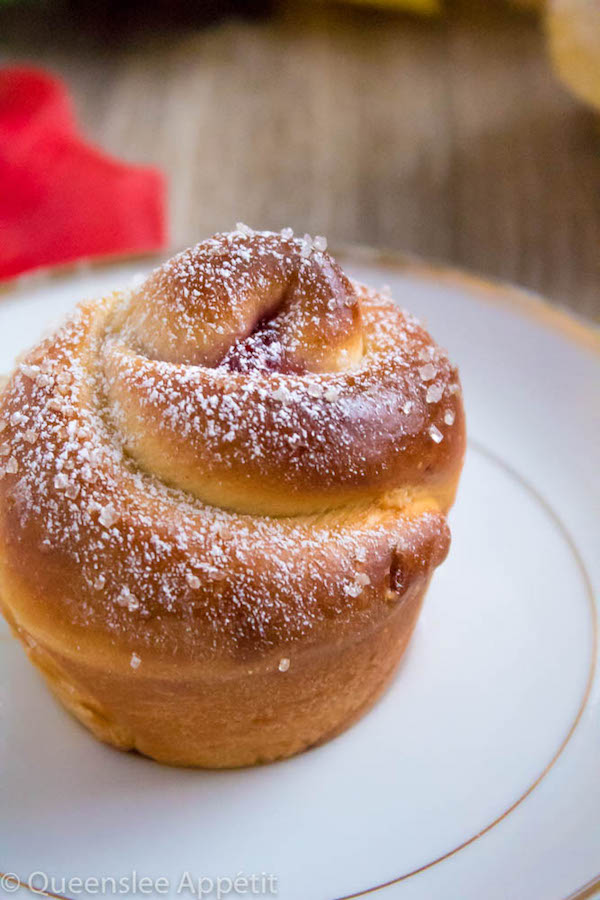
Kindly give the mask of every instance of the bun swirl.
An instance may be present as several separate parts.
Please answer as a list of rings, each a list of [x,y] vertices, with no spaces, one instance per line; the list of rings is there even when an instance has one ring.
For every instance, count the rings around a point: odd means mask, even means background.
[[[170,763],[209,766],[243,765],[290,755],[340,730],[370,704],[388,680],[410,636],[431,573],[447,554],[449,536],[445,515],[453,499],[464,453],[464,419],[457,371],[418,323],[382,296],[349,280],[319,242],[242,229],[212,238],[166,262],[137,288],[84,304],[58,332],[33,350],[16,370],[1,398],[0,589],[5,615],[64,703],[101,738]]]

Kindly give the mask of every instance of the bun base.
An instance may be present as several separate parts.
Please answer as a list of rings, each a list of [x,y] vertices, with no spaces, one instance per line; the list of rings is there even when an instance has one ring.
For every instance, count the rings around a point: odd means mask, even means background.
[[[51,690],[67,709],[99,739],[123,751],[133,750],[168,765],[207,768],[230,768],[252,766],[286,758],[336,737],[369,710],[390,682],[412,635],[429,579],[417,579],[382,625],[348,645],[302,646],[291,657],[288,671],[279,670],[279,656],[255,666],[240,666],[240,673],[224,678],[178,667],[176,678],[152,673],[152,662],[146,658],[140,669],[123,674],[118,667],[94,668],[78,655],[65,653],[33,640],[4,607],[3,612],[30,658],[44,676]]]

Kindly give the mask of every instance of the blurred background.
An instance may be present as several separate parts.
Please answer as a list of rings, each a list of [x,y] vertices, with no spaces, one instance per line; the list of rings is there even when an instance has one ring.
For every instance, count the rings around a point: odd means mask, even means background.
[[[82,133],[107,152],[126,161],[154,165],[167,175],[170,246],[184,246],[241,220],[252,226],[325,234],[332,245],[349,242],[406,251],[526,286],[588,317],[600,318],[600,113],[600,0],[552,0],[522,3],[497,0],[385,0],[330,3],[325,0],[235,0],[119,2],[0,0],[0,62],[39,65],[62,78],[72,96]]]

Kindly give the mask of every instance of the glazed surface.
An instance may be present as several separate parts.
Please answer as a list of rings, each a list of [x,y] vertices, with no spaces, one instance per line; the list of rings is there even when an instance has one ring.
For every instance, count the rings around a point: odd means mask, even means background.
[[[386,298],[349,280],[318,241],[241,229],[200,244],[159,268],[142,285],[81,306],[65,325],[27,356],[12,376],[1,402],[0,569],[2,599],[14,625],[50,649],[129,672],[146,668],[170,678],[185,665],[213,679],[252,665],[272,670],[299,651],[352,643],[379,629],[414,585],[424,583],[448,551],[449,537],[445,514],[452,501],[464,453],[464,418],[457,372],[421,326]]]

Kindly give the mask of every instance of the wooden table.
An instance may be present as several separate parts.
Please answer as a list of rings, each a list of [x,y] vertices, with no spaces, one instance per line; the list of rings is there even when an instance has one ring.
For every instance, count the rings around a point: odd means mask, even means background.
[[[176,25],[162,22],[164,6],[132,16],[119,4],[99,4],[101,19],[77,2],[60,14],[55,8],[1,8],[0,41],[8,59],[32,59],[61,73],[71,85],[83,124],[91,137],[118,156],[161,166],[169,175],[173,245],[186,244],[241,220],[255,227],[292,226],[296,231],[326,234],[331,243],[353,242],[406,250],[530,287],[588,316],[600,316],[600,128],[593,114],[576,103],[554,78],[537,19],[482,1],[455,3],[447,19],[430,20],[321,3],[281,3],[271,13]]]

